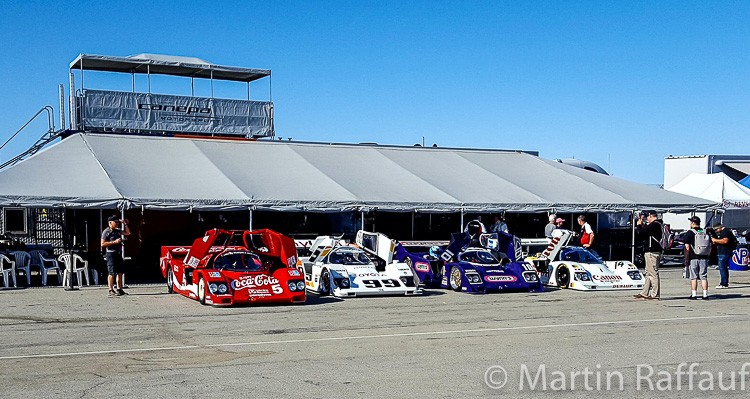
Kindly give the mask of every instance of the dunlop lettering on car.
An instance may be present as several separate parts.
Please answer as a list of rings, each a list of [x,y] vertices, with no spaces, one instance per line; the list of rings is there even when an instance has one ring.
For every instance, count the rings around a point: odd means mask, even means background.
[[[489,276],[485,276],[485,280],[489,282],[514,282],[518,280],[515,276],[503,275],[487,275]]]

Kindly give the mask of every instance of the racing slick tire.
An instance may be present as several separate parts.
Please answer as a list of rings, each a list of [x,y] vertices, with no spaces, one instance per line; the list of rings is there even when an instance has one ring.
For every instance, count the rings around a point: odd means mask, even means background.
[[[320,295],[323,296],[332,294],[331,284],[331,280],[329,272],[326,268],[321,272],[320,283]]]
[[[207,289],[205,281],[202,276],[199,277],[198,288],[198,296],[199,302],[203,305],[207,304],[206,303],[206,289]]]
[[[461,273],[460,269],[456,266],[451,267],[451,271],[449,279],[450,287],[455,291],[461,291],[462,287],[461,278]]]
[[[175,293],[174,292],[174,275],[173,271],[170,266],[170,268],[167,274],[167,289],[169,294]]]
[[[556,274],[556,278],[559,288],[568,288],[570,283],[570,272],[567,266],[562,265],[558,267]]]

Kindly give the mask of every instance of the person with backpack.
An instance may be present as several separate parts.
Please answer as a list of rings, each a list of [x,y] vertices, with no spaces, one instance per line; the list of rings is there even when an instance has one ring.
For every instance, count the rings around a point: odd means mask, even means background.
[[[692,291],[689,299],[698,299],[697,292],[697,281],[701,280],[703,293],[702,300],[708,300],[708,284],[707,277],[709,256],[711,248],[711,239],[705,230],[700,228],[701,219],[695,215],[689,218],[691,229],[686,232],[683,236],[683,242],[685,243],[686,255],[686,263],[689,264],[688,268]]]
[[[643,289],[640,293],[633,296],[635,299],[659,300],[660,296],[660,286],[659,267],[663,250],[661,241],[663,236],[662,224],[657,221],[658,216],[656,210],[651,210],[645,213],[646,223],[642,216],[637,219],[636,224],[636,232],[643,240],[644,253],[646,272],[646,276]]]
[[[729,261],[733,251],[737,246],[737,240],[733,233],[727,229],[720,223],[715,223],[712,229],[718,234],[717,238],[711,238],[712,243],[717,244],[717,254],[720,276],[720,284],[715,288],[720,289],[724,289],[728,288],[729,272]]]

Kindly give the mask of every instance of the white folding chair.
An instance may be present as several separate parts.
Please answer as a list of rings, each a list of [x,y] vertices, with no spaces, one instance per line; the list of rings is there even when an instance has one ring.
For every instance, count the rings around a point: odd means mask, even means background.
[[[19,271],[24,271],[27,279],[27,286],[31,286],[30,265],[31,261],[31,257],[29,253],[24,251],[15,251],[11,253],[15,260],[15,265],[16,273]]]
[[[58,283],[62,283],[62,273],[56,258],[47,258],[47,252],[43,250],[34,250],[30,252],[30,254],[32,259],[31,266],[35,266],[39,268],[42,279],[42,285],[46,286],[49,271],[55,270],[58,279]]]
[[[7,255],[0,254],[0,271],[2,275],[4,282],[5,288],[9,288],[9,276],[12,276],[13,280],[13,286],[17,287],[16,277],[15,262],[6,256]]]

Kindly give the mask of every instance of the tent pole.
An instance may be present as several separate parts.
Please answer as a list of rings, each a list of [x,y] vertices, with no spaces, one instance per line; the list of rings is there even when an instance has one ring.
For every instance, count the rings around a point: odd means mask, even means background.
[[[411,214],[411,240],[414,240],[415,220],[415,215],[416,211],[412,211]]]
[[[634,263],[635,261],[635,234],[636,230],[635,215],[635,211],[632,211],[631,214],[632,235],[631,244],[631,262]]]
[[[211,80],[210,78],[211,90],[211,98],[215,97],[214,96],[214,92],[213,77],[213,71],[211,68],[210,73]]]
[[[135,70],[131,71],[132,83],[132,92],[135,93],[135,76],[134,71]]]
[[[247,99],[249,102],[250,98],[250,84],[248,83],[250,83],[248,80],[247,85]]]
[[[147,65],[147,70],[148,88],[148,93],[151,93],[151,88],[150,71],[150,64]]]
[[[364,210],[362,209],[360,210],[361,222],[361,230],[365,231],[365,223],[364,219],[365,217]]]
[[[253,229],[253,212],[251,208],[249,208],[249,231],[252,231]]]
[[[464,212],[465,212],[463,208],[461,209],[460,218],[460,226],[458,232],[463,231],[464,227]]]

